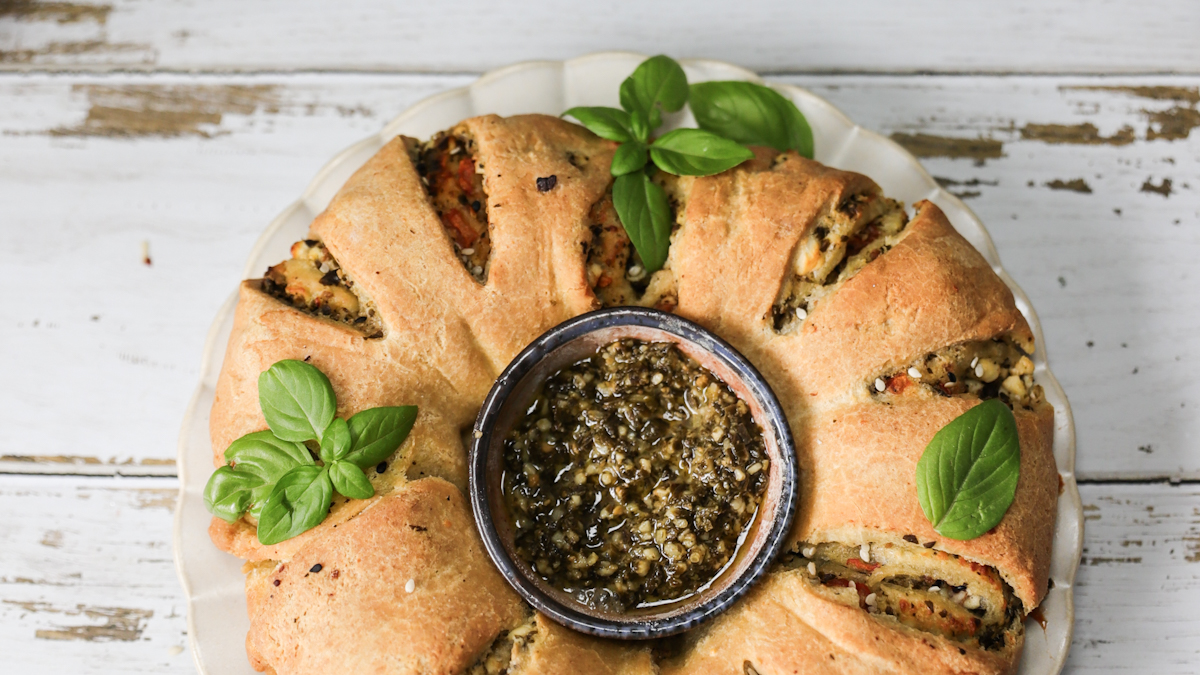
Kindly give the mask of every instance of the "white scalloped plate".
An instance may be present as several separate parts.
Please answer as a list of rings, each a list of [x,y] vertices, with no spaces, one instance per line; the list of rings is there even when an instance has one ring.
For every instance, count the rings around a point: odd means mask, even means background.
[[[1065,485],[1059,500],[1051,572],[1053,586],[1042,606],[1046,629],[1029,620],[1021,671],[1024,675],[1056,675],[1062,668],[1070,645],[1073,625],[1073,585],[1082,546],[1082,509],[1074,475],[1074,427],[1067,398],[1048,367],[1042,330],[1028,298],[1001,267],[998,255],[984,225],[959,199],[940,188],[913,156],[892,141],[855,125],[827,101],[797,86],[770,85],[794,101],[810,122],[815,134],[816,158],[829,166],[867,174],[889,195],[910,205],[925,198],[940,206],[960,233],[978,249],[1013,292],[1036,337],[1035,373],[1055,411],[1054,455]],[[556,115],[576,105],[617,105],[618,84],[646,57],[635,53],[603,52],[561,62],[545,61],[521,63],[487,73],[468,87],[451,90],[421,101],[390,122],[378,133],[339,153],[319,172],[301,196],[268,226],[251,253],[244,272],[248,279],[287,256],[290,244],[304,236],[311,222],[353,172],[397,134],[425,138],[468,117],[488,113],[507,115],[536,112]],[[201,675],[253,675],[243,648],[249,625],[240,560],[213,547],[206,533],[210,518],[203,504],[202,490],[212,470],[208,422],[217,377],[232,325],[236,297],[230,297],[220,310],[206,340],[200,383],[183,421],[178,456],[181,491],[176,510],[174,544],[177,571],[188,599],[189,639]],[[763,82],[756,74],[730,64],[703,60],[682,61],[690,82],[736,79]],[[691,126],[694,120],[686,113],[669,116],[668,124]]]

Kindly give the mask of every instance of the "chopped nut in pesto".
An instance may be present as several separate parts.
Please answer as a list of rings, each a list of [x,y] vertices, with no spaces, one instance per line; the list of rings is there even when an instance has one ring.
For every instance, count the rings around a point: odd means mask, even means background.
[[[542,385],[525,414],[505,440],[503,485],[506,502],[515,526],[516,554],[552,585],[595,608],[617,612],[687,597],[711,581],[728,564],[756,513],[766,485],[768,461],[764,439],[747,406],[726,385],[671,343],[652,343],[627,339],[607,344],[594,355],[553,373]]]

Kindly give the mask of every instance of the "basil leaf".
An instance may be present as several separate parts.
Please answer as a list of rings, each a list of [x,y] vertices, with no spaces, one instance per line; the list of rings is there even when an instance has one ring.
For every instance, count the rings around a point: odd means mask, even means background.
[[[753,153],[742,145],[707,131],[688,128],[671,131],[655,140],[650,147],[650,153],[655,163],[660,169],[676,175],[706,176],[719,173],[754,157]]]
[[[346,420],[336,417],[325,430],[321,443],[319,457],[327,464],[344,458],[351,448],[352,442],[352,437]]]
[[[573,107],[562,114],[574,117],[588,129],[598,136],[610,140],[621,142],[632,140],[631,123],[630,114],[624,110],[608,107]]]
[[[624,143],[617,148],[614,154],[611,166],[611,175],[620,176],[642,169],[647,162],[647,147],[637,140]]]
[[[333,487],[341,494],[352,499],[367,499],[374,495],[373,487],[362,470],[354,464],[347,461],[337,461],[330,466],[329,473]]]
[[[686,76],[681,66],[672,59],[664,55],[657,55],[642,62],[620,86],[620,101],[623,108],[631,113],[642,113],[652,130],[661,124],[661,114],[659,106],[669,112],[679,111],[688,100],[688,86]]]
[[[228,466],[221,466],[211,475],[205,487],[203,494],[205,505],[210,513],[230,523],[236,522],[246,510],[251,500],[251,491],[263,483],[262,479],[249,473],[235,470]]]
[[[1019,477],[1020,461],[1019,437],[1013,413],[1005,404],[995,398],[971,408],[937,432],[926,448],[918,463],[916,477],[919,502],[924,513],[939,534],[952,539],[967,540],[981,536],[998,524],[1013,501]]]
[[[644,144],[648,141],[651,129],[650,123],[646,114],[640,111],[635,111],[631,113],[631,128],[634,139]]]
[[[262,483],[249,491],[249,513],[256,518],[260,516],[262,507],[278,479],[296,466],[314,463],[311,453],[304,445],[278,439],[270,430],[248,434],[234,441],[225,452],[225,458],[236,471],[257,477]]]
[[[332,485],[327,469],[311,465],[302,465],[291,470],[279,480],[267,499],[260,513],[257,535],[260,542],[265,545],[272,545],[294,537],[320,524],[327,515],[332,499]]]
[[[314,439],[321,440],[323,432],[333,419],[336,411],[336,399],[328,378],[317,368],[302,361],[294,360],[282,360],[274,364],[260,375],[258,381],[260,405],[269,427],[282,440],[300,442]]]
[[[690,106],[700,128],[707,130],[739,143],[769,146],[781,151],[795,150],[804,157],[812,158],[814,150],[812,130],[803,115],[792,101],[769,87],[745,81],[720,81],[693,84],[690,88]]]
[[[235,469],[261,478],[263,482],[273,483],[294,467],[303,464],[314,464],[311,454],[303,444],[278,439],[271,431],[261,431],[248,434],[234,441],[225,452],[225,458]]]
[[[351,451],[344,457],[345,461],[352,463],[364,470],[386,459],[396,451],[407,437],[415,421],[418,411],[417,406],[400,406],[398,407],[379,407],[361,411],[350,418],[348,425],[352,440]]]
[[[642,171],[616,177],[613,187],[614,206],[629,237],[639,255],[646,270],[651,273],[661,268],[666,261],[671,233],[671,213],[665,192]]]
[[[261,512],[276,484],[275,482],[270,482],[261,485],[252,489],[250,493],[250,503],[247,511],[257,522],[261,517]]]

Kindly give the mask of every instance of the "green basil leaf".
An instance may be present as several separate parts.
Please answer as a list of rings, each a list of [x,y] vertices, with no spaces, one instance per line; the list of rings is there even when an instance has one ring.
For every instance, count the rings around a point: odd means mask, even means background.
[[[647,162],[647,147],[642,143],[635,140],[624,143],[617,148],[614,154],[611,166],[611,175],[620,176],[642,169]]]
[[[968,410],[937,432],[926,448],[918,463],[916,477],[919,503],[924,513],[939,534],[952,539],[967,540],[981,536],[998,524],[1013,501],[1019,477],[1020,461],[1019,437],[1014,416],[1010,409],[998,399],[990,399]]]
[[[636,111],[631,114],[631,129],[635,140],[644,144],[648,141],[651,129],[650,123],[646,114],[640,111]]]
[[[225,458],[238,472],[252,475],[260,479],[261,484],[250,490],[248,511],[255,519],[260,516],[263,505],[277,481],[295,466],[315,463],[311,454],[303,444],[280,440],[270,430],[248,434],[234,441],[225,452]]]
[[[643,265],[651,274],[661,268],[666,261],[671,231],[671,213],[665,192],[642,171],[616,177],[613,187],[614,206],[630,239],[641,258]]]
[[[335,418],[326,429],[322,438],[319,457],[327,464],[344,458],[351,448],[352,444],[352,437],[346,420],[339,418]]]
[[[248,434],[234,441],[225,452],[225,460],[239,471],[251,474],[260,478],[266,483],[273,483],[294,467],[303,464],[314,464],[312,455],[303,444],[278,439],[271,431],[261,431]]]
[[[631,113],[643,113],[650,129],[657,128],[661,123],[661,114],[659,106],[669,112],[679,111],[687,101],[689,92],[686,76],[681,66],[672,59],[664,55],[657,55],[642,62],[620,86],[620,101],[623,108]],[[645,140],[645,136],[638,139]]]
[[[588,129],[600,137],[610,140],[621,142],[632,140],[630,113],[620,109],[607,107],[573,107],[562,114],[569,115],[577,119]]]
[[[327,515],[332,499],[332,485],[327,469],[311,465],[302,465],[291,470],[278,481],[261,510],[257,533],[260,544],[271,545],[290,539],[320,524]]]
[[[769,87],[745,81],[721,81],[691,84],[689,104],[699,127],[739,143],[768,146],[781,151],[795,150],[804,157],[812,158],[814,152],[812,131],[804,116],[792,101]]]
[[[251,500],[251,491],[263,483],[262,479],[249,473],[235,470],[228,466],[221,466],[211,475],[204,489],[203,496],[206,507],[212,514],[230,523],[236,522],[246,510]]]
[[[687,128],[674,130],[656,139],[650,147],[650,153],[655,163],[660,169],[676,175],[706,176],[722,172],[752,158],[753,154],[749,149],[735,142],[704,130]]]
[[[329,473],[333,487],[338,493],[353,499],[367,499],[374,495],[374,490],[369,480],[361,469],[353,463],[346,461],[337,461],[330,466]]]
[[[314,366],[298,360],[283,360],[274,364],[260,375],[258,381],[260,405],[269,427],[282,440],[300,442],[314,439],[321,440],[324,430],[334,418],[336,411],[336,399],[328,378]]]
[[[343,458],[364,470],[376,465],[390,456],[397,450],[407,437],[415,421],[418,411],[417,406],[401,406],[397,407],[379,407],[361,411],[350,418],[348,425],[352,440],[351,451]]]
[[[269,482],[261,485],[252,489],[250,493],[250,502],[247,511],[255,520],[261,519],[261,512],[276,484],[275,482]]]

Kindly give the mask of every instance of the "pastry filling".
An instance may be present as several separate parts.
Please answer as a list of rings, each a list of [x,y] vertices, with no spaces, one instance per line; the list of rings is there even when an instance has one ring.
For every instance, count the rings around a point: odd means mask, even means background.
[[[686,597],[715,579],[736,551],[756,513],[766,485],[768,462],[765,441],[747,406],[726,385],[671,343],[651,343],[627,339],[605,345],[596,354],[551,374],[505,441],[503,486],[507,507],[515,525],[515,553],[542,577],[588,606],[618,612]]]
[[[417,172],[426,188],[434,208],[453,244],[456,256],[475,280],[481,283],[486,281],[488,260],[491,246],[488,225],[487,195],[484,188],[483,165],[476,161],[476,143],[463,126],[438,134],[424,144],[410,143],[410,150]]]
[[[586,271],[588,284],[602,307],[631,305],[657,308],[664,311],[672,311],[678,303],[674,277],[667,267],[652,274],[647,272],[613,205],[611,186],[605,196],[591,207],[589,214],[591,238],[587,245]],[[669,196],[674,214],[682,213],[679,178],[660,172],[656,178],[662,183]]]
[[[309,239],[295,242],[291,248],[291,258],[268,269],[262,281],[263,291],[309,313],[348,324],[364,332],[371,338],[383,337],[382,328],[371,303],[359,294],[359,290],[320,241]]]
[[[798,328],[818,303],[865,266],[897,243],[908,223],[908,218],[901,203],[878,195],[860,194],[844,199],[835,209],[818,217],[815,224],[798,243],[788,272],[772,310],[773,327],[777,333],[786,334]]]
[[[1030,357],[1033,350],[1032,340],[1009,334],[994,339],[962,343],[921,357],[905,367],[882,374],[867,386],[874,397],[884,399],[914,391],[919,387],[946,397],[968,395],[984,399],[999,398],[1014,409],[1032,409],[1044,402],[1044,392],[1041,386],[1033,382],[1034,365]]]
[[[904,543],[867,543],[859,545],[839,543],[801,544],[784,558],[784,565],[801,571],[821,595],[840,603],[857,607],[885,621],[895,621],[912,628],[944,637],[968,646],[997,651],[1009,646],[1007,634],[1023,630],[1023,606],[995,569],[945,552],[919,545],[914,535],[907,535]]]
[[[528,648],[537,638],[537,628],[531,615],[526,622],[514,629],[503,632],[496,638],[486,652],[471,666],[466,670],[464,675],[507,675],[511,668],[519,667]]]

